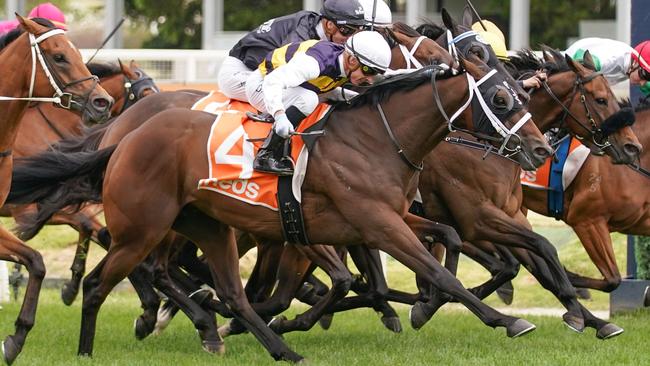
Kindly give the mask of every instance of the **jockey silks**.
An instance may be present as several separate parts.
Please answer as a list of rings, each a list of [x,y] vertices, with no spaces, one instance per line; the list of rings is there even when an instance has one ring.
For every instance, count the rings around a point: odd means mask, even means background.
[[[312,39],[325,39],[324,32],[317,30],[321,17],[318,13],[307,11],[302,11],[282,17],[272,19],[264,23],[243,37],[230,51],[229,55],[242,61],[248,68],[252,70],[256,69],[268,53],[289,43],[296,42],[300,42]]]
[[[264,77],[275,69],[286,64],[297,55],[303,54],[316,60],[319,68],[319,76],[299,85],[304,88],[320,94],[330,91],[339,86],[343,85],[348,80],[344,75],[340,61],[340,56],[344,51],[344,46],[326,41],[309,40],[299,43],[291,43],[275,50],[267,55],[265,59],[260,64],[258,69]]]

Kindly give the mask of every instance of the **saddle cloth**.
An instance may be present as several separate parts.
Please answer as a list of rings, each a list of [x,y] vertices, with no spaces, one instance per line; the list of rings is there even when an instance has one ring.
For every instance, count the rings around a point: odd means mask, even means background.
[[[198,183],[198,189],[210,190],[250,204],[263,206],[276,211],[278,210],[277,196],[278,176],[253,170],[254,159],[264,139],[270,131],[272,124],[253,121],[246,117],[246,111],[257,112],[250,104],[230,99],[218,91],[212,91],[205,97],[196,102],[191,109],[207,112],[216,115],[207,143],[207,150],[209,169],[209,176]],[[294,195],[300,200],[300,189],[306,169],[308,152],[302,138],[294,137],[291,144],[291,158],[296,162],[293,183]],[[317,123],[332,107],[324,103],[319,105],[313,113],[300,123],[296,130],[302,132]],[[249,139],[261,139],[258,141],[249,141]]]
[[[537,170],[532,172],[522,171],[520,177],[522,184],[530,187],[549,190],[556,190],[561,189],[563,192],[571,184],[590,153],[589,149],[583,145],[576,138],[567,139],[561,143],[556,153],[555,158],[551,157]]]

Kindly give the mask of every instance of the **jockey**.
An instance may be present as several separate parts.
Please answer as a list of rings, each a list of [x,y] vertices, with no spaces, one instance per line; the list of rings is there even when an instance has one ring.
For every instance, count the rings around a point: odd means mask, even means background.
[[[500,61],[505,62],[509,61],[509,58],[504,35],[495,24],[487,20],[483,20],[483,26],[481,22],[477,22],[472,25],[472,30],[476,31],[479,37],[492,47],[495,54]],[[535,89],[542,87],[542,82],[548,78],[545,72],[537,71],[535,75],[527,79],[517,81],[522,88],[526,90],[534,88]],[[487,32],[483,27],[484,25],[487,30]]]
[[[308,11],[302,11],[282,17],[271,19],[246,35],[232,48],[220,68],[218,76],[219,88],[227,97],[247,102],[245,85],[247,79],[263,60],[268,53],[289,43],[311,40],[324,40],[336,43],[342,44],[353,34],[361,30],[361,27],[365,25],[364,14],[364,7],[356,0],[325,0],[320,14]]]
[[[373,26],[377,28],[388,28],[392,27],[392,13],[389,6],[382,0],[359,0],[359,1],[364,9],[364,16],[365,22],[364,29],[369,30],[370,27]],[[374,18],[373,15],[373,9],[374,11]]]
[[[639,85],[642,93],[647,96],[650,95],[650,49],[650,41],[644,41],[637,45],[634,49],[625,43],[610,39],[592,37],[579,40],[573,44],[564,52],[574,59],[581,60],[586,50],[589,50],[597,71],[601,71],[610,84],[614,85],[629,79],[630,83],[635,85]]]
[[[65,17],[62,11],[57,7],[51,3],[47,2],[38,5],[32,9],[28,15],[29,18],[42,18],[50,20],[56,27],[67,31],[67,26],[65,22]],[[0,22],[0,34],[4,34],[16,28],[19,24],[18,20],[14,19]]]
[[[273,129],[264,142],[254,162],[254,170],[290,176],[293,172],[292,161],[277,152],[282,149],[284,140],[290,137],[296,126],[318,106],[320,94],[331,91],[347,82],[357,85],[365,85],[373,83],[378,74],[384,74],[390,64],[391,56],[390,48],[384,38],[377,32],[363,31],[352,36],[346,41],[345,46],[326,41],[311,40],[299,43],[289,44],[270,53],[246,82],[246,93],[251,105],[263,112],[271,114],[275,119]]]

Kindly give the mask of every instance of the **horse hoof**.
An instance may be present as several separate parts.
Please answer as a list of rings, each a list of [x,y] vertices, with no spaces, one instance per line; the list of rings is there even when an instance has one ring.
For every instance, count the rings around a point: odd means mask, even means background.
[[[573,315],[568,312],[563,315],[563,320],[565,325],[570,329],[578,333],[583,333],[584,329],[585,329],[584,318]]]
[[[416,302],[409,311],[409,317],[410,323],[413,329],[418,330],[428,322],[435,312],[428,304],[420,302]]]
[[[63,286],[61,290],[61,297],[62,301],[65,305],[70,306],[74,301],[75,300],[78,293],[78,287],[77,287],[73,285],[68,282],[63,285]]]
[[[305,358],[300,355],[296,353],[291,351],[286,351],[288,352],[284,352],[278,357],[273,357],[277,360],[281,360],[304,365],[309,363]]]
[[[230,334],[230,322],[229,320],[226,324],[218,328],[218,334],[222,339],[228,337]]]
[[[142,340],[144,339],[153,332],[154,328],[155,325],[150,324],[140,316],[134,320],[134,326],[135,336],[137,340]]]
[[[321,328],[325,330],[328,330],[331,326],[333,319],[333,314],[324,314],[318,321]]]
[[[381,319],[382,322],[387,329],[395,333],[400,333],[402,332],[402,328],[401,323],[398,316],[391,317],[387,316],[382,316]]]
[[[507,305],[511,305],[513,300],[514,294],[514,289],[511,282],[509,282],[511,281],[507,282],[501,286],[496,290],[497,296]]]
[[[535,325],[523,319],[517,319],[514,323],[507,327],[507,336],[511,338],[515,338],[523,335],[532,331],[536,329]]]
[[[575,288],[577,296],[578,299],[589,300],[591,299],[591,295],[590,291],[586,288]]]
[[[617,336],[623,333],[624,329],[612,323],[609,323],[597,330],[597,338],[605,340],[605,339],[609,339]]]
[[[173,304],[169,302],[165,302],[160,308],[159,307],[156,318],[156,322],[154,326],[153,333],[155,335],[160,335],[169,324],[173,318],[174,314],[173,313]]]
[[[12,336],[7,336],[2,343],[2,351],[4,359],[7,365],[11,365],[15,360],[21,351],[21,347],[17,345]]]
[[[202,349],[207,352],[213,354],[221,355],[225,354],[225,345],[223,341],[211,341],[203,340],[202,343]]]
[[[650,305],[650,286],[648,286],[645,288],[644,295],[644,305],[645,307],[649,307]]]

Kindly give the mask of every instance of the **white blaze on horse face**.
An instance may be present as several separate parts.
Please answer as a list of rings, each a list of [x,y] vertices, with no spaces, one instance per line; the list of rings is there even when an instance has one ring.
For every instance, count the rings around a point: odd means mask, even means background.
[[[241,165],[240,179],[248,179],[252,177],[253,171],[253,164],[255,156],[254,151],[254,146],[252,142],[248,141],[248,137],[242,125],[240,126],[231,133],[215,151],[214,158],[216,164]],[[232,149],[241,139],[242,141],[242,155],[230,155],[229,153]]]

